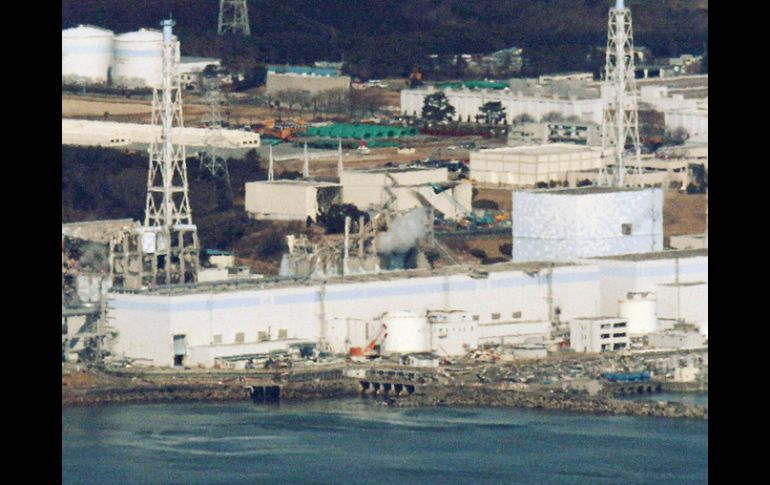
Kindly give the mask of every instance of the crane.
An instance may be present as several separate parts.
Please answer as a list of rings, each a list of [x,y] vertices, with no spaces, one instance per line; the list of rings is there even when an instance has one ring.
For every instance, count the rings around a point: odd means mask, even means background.
[[[380,356],[379,352],[374,349],[383,342],[387,336],[387,325],[383,323],[377,335],[362,349],[359,347],[350,347],[350,354],[351,360],[358,361],[362,361],[368,359],[373,359]]]

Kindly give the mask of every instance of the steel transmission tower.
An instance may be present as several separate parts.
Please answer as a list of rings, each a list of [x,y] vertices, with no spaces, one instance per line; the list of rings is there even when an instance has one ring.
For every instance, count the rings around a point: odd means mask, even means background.
[[[220,6],[218,24],[218,34],[222,35],[226,33],[239,33],[245,36],[250,36],[250,30],[246,0],[220,0]]]
[[[173,20],[164,20],[161,24],[163,28],[163,75],[161,89],[154,89],[152,114],[153,124],[162,128],[160,142],[154,141],[150,147],[146,208],[144,224],[145,234],[155,234],[153,243],[147,246],[152,250],[146,251],[150,266],[151,284],[173,284],[193,282],[197,280],[199,247],[197,229],[192,220],[188,191],[185,146],[172,143],[172,126],[183,126],[181,88],[175,60],[178,43],[174,42],[172,32]]]
[[[222,103],[224,98],[220,89],[220,80],[218,76],[214,75],[212,76],[204,76],[202,82],[205,92],[203,100],[207,106],[208,110],[202,121],[207,130],[206,139],[206,150],[200,155],[200,168],[202,172],[207,170],[213,177],[222,177],[225,181],[230,191],[230,180],[226,160],[218,155],[217,147],[222,145],[225,140],[222,134],[222,126],[223,122],[222,113]]]
[[[614,162],[612,184],[617,187],[624,187],[627,171],[625,145],[633,144],[635,168],[636,173],[641,173],[639,134],[635,76],[632,23],[630,10],[624,6],[624,0],[617,0],[616,6],[609,11],[608,41],[606,55],[605,76],[603,90],[602,150],[603,156],[610,147],[614,147]],[[603,183],[607,183],[606,164],[601,167]]]

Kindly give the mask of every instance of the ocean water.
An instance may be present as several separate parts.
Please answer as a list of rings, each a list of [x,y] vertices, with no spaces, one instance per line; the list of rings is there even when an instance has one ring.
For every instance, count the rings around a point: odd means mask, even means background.
[[[62,410],[62,475],[64,484],[331,484],[343,483],[446,484],[703,484],[707,483],[708,423],[677,419],[593,416],[552,411],[488,408],[433,408],[401,409],[373,406],[363,398],[265,406],[243,403],[147,404],[70,408]]]

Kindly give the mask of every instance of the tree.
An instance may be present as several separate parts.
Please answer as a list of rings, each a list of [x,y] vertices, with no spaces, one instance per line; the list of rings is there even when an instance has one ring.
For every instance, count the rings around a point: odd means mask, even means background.
[[[421,114],[422,118],[431,121],[440,123],[451,119],[455,113],[455,108],[449,104],[447,96],[441,91],[425,96]]]
[[[505,120],[506,116],[505,109],[500,101],[491,101],[486,103],[480,107],[480,111],[483,116],[486,123],[488,124],[492,123],[497,124]]]
[[[513,119],[513,124],[520,124],[531,123],[535,121],[533,117],[527,113],[523,113],[518,115]]]
[[[564,121],[564,117],[561,113],[554,111],[552,111],[547,113],[542,116],[541,121],[546,122],[559,122]]]

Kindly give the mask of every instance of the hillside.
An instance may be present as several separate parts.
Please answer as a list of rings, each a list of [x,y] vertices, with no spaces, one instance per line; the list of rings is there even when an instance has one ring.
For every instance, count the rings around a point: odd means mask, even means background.
[[[62,29],[82,23],[102,26],[120,33],[144,27],[154,27],[171,12],[177,22],[176,31],[181,40],[184,55],[221,56],[248,69],[259,63],[309,63],[316,60],[345,60],[351,73],[366,77],[404,76],[429,53],[484,53],[516,45],[526,49],[525,75],[590,68],[586,55],[591,46],[601,46],[606,42],[607,10],[614,0],[408,0],[394,2],[375,0],[285,0],[281,2],[266,0],[248,0],[252,37],[222,39],[216,35],[218,0],[136,0],[129,2],[110,0],[62,0]],[[636,44],[650,48],[656,56],[670,56],[685,53],[702,53],[708,38],[708,2],[701,0],[626,0],[633,13]]]

